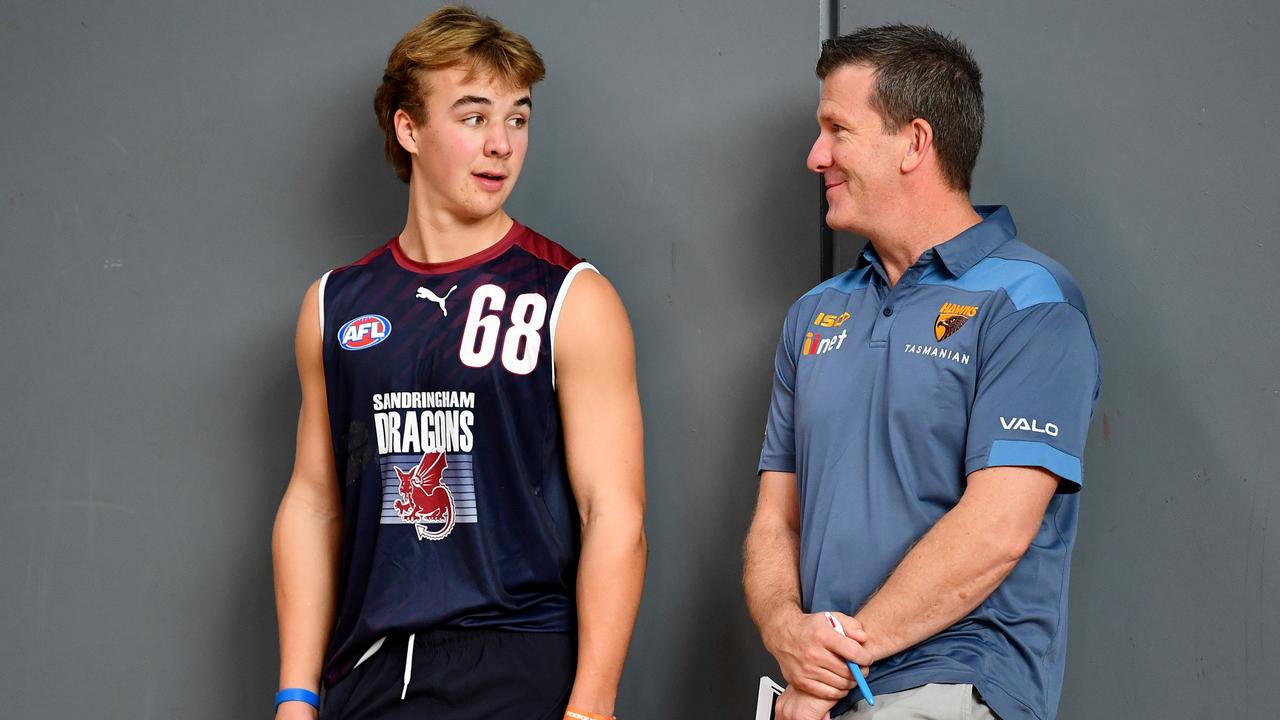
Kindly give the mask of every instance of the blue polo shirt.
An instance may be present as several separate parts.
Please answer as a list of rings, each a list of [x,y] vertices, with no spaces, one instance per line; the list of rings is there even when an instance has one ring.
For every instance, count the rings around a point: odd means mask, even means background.
[[[1069,560],[1076,533],[1084,443],[1101,382],[1100,362],[1082,295],[1064,267],[1019,241],[1011,215],[1005,207],[977,207],[983,222],[924,253],[891,289],[880,261],[869,244],[852,269],[814,288],[790,307],[776,354],[772,399],[759,469],[796,473],[801,514],[800,575],[804,610],[856,612],[885,580],[914,543],[960,500],[968,474],[993,465],[1046,468],[1061,480],[1030,548],[1005,581],[973,612],[933,638],[873,666],[868,680],[874,693],[891,693],[930,683],[971,683],[1001,718],[1052,718],[1057,713],[1065,662]],[[841,712],[861,696],[856,689],[831,715]]]

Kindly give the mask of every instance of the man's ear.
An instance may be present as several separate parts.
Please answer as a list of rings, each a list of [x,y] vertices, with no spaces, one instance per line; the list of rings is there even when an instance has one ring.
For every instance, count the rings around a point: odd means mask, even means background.
[[[901,170],[904,174],[913,172],[922,165],[932,149],[933,141],[933,130],[929,122],[921,118],[915,118],[901,131],[907,135],[908,142],[905,154],[902,161]]]
[[[402,147],[411,154],[416,155],[418,151],[416,137],[419,127],[412,117],[404,109],[397,109],[393,117],[393,122],[397,138]]]

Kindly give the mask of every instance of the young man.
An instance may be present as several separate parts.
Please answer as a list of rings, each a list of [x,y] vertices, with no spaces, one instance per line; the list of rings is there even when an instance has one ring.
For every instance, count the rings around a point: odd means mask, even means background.
[[[896,25],[862,30],[824,43],[817,70],[823,82],[817,117],[820,131],[807,164],[825,180],[829,225],[870,239],[853,268],[808,292],[789,311],[776,355],[772,402],[760,465],[759,503],[746,543],[745,589],[752,615],[790,686],[776,704],[781,720],[820,720],[829,714],[846,720],[914,718],[1048,720],[1056,714],[1065,663],[1067,578],[1075,535],[1085,438],[1101,381],[1099,360],[1081,292],[1063,267],[1020,241],[1007,208],[970,206],[968,194],[983,128],[981,75],[966,47],[928,28]],[[863,665],[877,703],[872,707],[857,690],[846,660]],[[836,615],[849,637],[834,632],[823,611]]]
[[[526,39],[465,8],[445,6],[404,36],[392,52],[374,102],[392,166],[409,187],[408,216],[402,233],[353,264],[327,273],[306,292],[297,327],[297,358],[303,393],[294,470],[277,516],[273,542],[281,651],[278,719],[317,718],[318,690],[326,688],[321,719],[518,720],[609,717],[638,606],[645,560],[642,434],[630,324],[615,290],[593,267],[508,216],[502,208],[519,175],[529,141],[530,87],[545,75],[541,58]]]

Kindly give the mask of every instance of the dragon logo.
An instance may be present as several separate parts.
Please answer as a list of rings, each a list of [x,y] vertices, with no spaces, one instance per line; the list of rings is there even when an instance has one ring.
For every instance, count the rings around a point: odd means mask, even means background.
[[[414,524],[419,540],[441,540],[449,535],[455,525],[455,504],[452,494],[442,481],[444,469],[448,466],[444,451],[425,452],[419,463],[408,471],[393,467],[399,479],[399,499],[393,503],[395,511],[406,522]],[[432,530],[427,524],[438,525],[443,523],[443,527]]]

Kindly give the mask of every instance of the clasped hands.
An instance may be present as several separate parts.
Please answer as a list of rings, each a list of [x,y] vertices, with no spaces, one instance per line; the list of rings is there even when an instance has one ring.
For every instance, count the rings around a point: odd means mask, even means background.
[[[764,637],[766,648],[776,659],[788,686],[777,702],[775,708],[778,720],[829,720],[829,710],[857,685],[845,661],[856,662],[866,674],[874,659],[864,645],[869,637],[861,623],[854,618],[837,612],[831,612],[840,622],[848,637],[844,637],[834,630],[821,613],[805,614],[798,611],[778,620]]]

